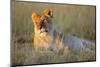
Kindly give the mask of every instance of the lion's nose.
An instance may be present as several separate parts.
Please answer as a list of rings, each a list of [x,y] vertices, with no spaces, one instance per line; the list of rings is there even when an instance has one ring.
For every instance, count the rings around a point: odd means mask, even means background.
[[[45,32],[48,32],[48,30],[45,30]]]

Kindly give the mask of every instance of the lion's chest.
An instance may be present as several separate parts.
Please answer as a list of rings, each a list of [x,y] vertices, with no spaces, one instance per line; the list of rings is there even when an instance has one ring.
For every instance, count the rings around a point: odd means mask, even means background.
[[[34,47],[38,49],[48,49],[50,45],[52,42],[51,38],[47,36],[43,37],[38,36],[34,36]]]

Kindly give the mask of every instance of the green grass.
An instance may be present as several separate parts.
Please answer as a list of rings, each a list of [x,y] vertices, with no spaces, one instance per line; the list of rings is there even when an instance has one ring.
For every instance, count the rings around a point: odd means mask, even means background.
[[[64,54],[56,54],[52,52],[48,51],[42,52],[35,52],[33,49],[33,45],[32,41],[34,33],[34,25],[33,27],[31,16],[32,12],[37,12],[38,14],[42,14],[43,10],[46,8],[51,8],[53,9],[53,13],[54,15],[52,21],[57,29],[62,31],[65,35],[70,34],[74,35],[81,38],[87,39],[93,41],[95,41],[96,34],[95,27],[96,22],[94,21],[96,20],[95,17],[95,6],[87,6],[69,5],[53,4],[49,4],[26,2],[16,2],[16,4],[13,0],[12,5],[12,23],[11,21],[12,26],[11,33],[12,33],[11,42],[12,56],[11,58],[12,64],[18,65],[23,64],[21,65],[32,64],[50,63],[71,62],[80,61],[89,61],[96,60],[95,53],[95,48],[93,48],[94,50],[88,53],[84,52],[78,54],[69,50],[69,51],[65,49],[66,50],[62,53]]]

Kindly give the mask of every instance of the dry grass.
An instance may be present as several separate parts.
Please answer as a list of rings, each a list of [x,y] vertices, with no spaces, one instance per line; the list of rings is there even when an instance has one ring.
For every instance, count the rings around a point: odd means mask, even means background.
[[[32,45],[34,44],[30,43],[26,43],[18,44],[20,43],[16,43],[12,45],[15,45],[11,48],[13,48],[12,55],[13,56],[12,59],[13,64],[18,65],[22,65],[33,64],[37,64],[52,63],[57,63],[68,62],[72,62],[87,61],[95,61],[96,57],[95,56],[95,50],[94,50],[90,52],[86,52],[76,53],[70,50],[66,49],[64,49],[63,53],[55,53],[51,51],[41,51],[35,52],[32,47],[34,47]]]

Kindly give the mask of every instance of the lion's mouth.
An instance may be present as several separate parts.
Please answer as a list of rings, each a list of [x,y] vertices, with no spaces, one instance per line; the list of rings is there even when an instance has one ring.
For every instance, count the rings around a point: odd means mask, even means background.
[[[45,36],[49,33],[48,32],[47,30],[43,30],[40,32],[40,36]]]
[[[48,33],[48,30],[41,30],[40,33]]]

